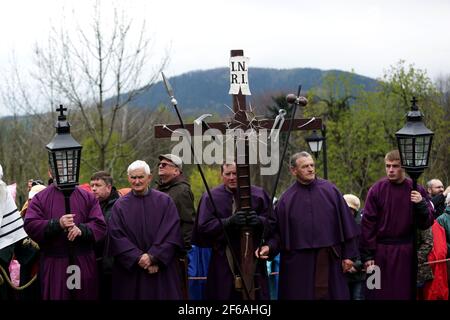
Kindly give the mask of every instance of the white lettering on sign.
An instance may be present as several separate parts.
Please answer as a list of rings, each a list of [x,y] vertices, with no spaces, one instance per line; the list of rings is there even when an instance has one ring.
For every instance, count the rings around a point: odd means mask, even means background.
[[[249,58],[241,56],[230,57],[230,87],[229,94],[238,94],[240,88],[243,95],[252,95],[249,88],[248,77],[248,64]]]

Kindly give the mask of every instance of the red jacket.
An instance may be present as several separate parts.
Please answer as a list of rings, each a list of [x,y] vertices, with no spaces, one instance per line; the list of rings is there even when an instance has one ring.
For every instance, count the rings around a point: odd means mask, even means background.
[[[426,283],[424,289],[424,294],[423,296],[424,300],[447,300],[449,292],[447,280],[447,265],[445,261],[436,263],[430,265],[434,276],[433,280]],[[445,260],[447,256],[447,248],[445,230],[436,220],[432,226],[433,240],[433,248],[428,257],[428,262],[440,260]]]

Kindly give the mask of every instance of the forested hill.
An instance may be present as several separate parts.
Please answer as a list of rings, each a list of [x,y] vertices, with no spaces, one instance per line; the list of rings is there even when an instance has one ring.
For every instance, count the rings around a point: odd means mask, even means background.
[[[183,111],[184,115],[194,114],[207,110],[214,113],[223,114],[228,112],[224,105],[231,105],[231,98],[228,93],[229,89],[229,68],[218,68],[208,70],[194,71],[170,78],[169,80],[174,89],[175,95],[180,107]],[[377,81],[371,78],[346,72],[335,70],[329,70],[325,71],[318,69],[306,68],[284,69],[253,68],[249,70],[249,77],[250,89],[253,97],[263,94],[277,93],[282,92],[286,93],[291,92],[295,93],[299,84],[302,84],[302,92],[305,92],[312,88],[321,87],[323,81],[326,75],[332,72],[336,73],[337,78],[341,75],[352,75],[352,79],[355,84],[362,85],[366,90],[371,91],[375,89],[377,85]],[[139,107],[155,108],[162,104],[168,105],[169,99],[161,80],[148,90],[141,94],[134,100],[132,104]]]

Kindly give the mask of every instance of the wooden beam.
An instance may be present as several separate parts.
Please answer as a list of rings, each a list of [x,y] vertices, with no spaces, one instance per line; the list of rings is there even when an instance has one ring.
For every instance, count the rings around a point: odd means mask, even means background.
[[[302,130],[320,130],[322,127],[322,119],[317,118],[307,125],[301,128],[298,128],[312,119],[295,119],[294,122],[293,131]],[[181,125],[155,125],[154,130],[155,138],[170,138],[175,130],[181,129]],[[237,123],[228,123],[230,127],[227,127],[227,123],[223,122],[213,122],[208,124],[210,128],[217,129],[222,133],[226,133],[226,129],[231,129],[241,126]],[[274,120],[270,119],[271,120],[261,120],[257,122],[259,128],[265,128],[269,130],[273,127]],[[194,124],[186,124],[185,127],[193,137],[194,134]],[[287,131],[289,127],[290,119],[286,119],[281,129],[282,132]],[[248,122],[246,122],[242,125],[243,129],[247,127]]]

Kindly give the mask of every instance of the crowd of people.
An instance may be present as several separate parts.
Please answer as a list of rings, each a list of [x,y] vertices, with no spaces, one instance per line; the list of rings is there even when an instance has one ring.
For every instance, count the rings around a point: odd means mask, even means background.
[[[105,171],[95,172],[90,179],[89,188],[76,187],[68,199],[51,178],[46,186],[41,180],[29,180],[28,200],[19,211],[3,180],[3,171],[0,165],[0,300],[179,300],[241,300],[250,296],[257,300],[409,300],[413,299],[448,300],[448,277],[450,249],[450,186],[446,188],[440,180],[434,179],[414,190],[412,182],[401,167],[399,151],[395,150],[387,153],[384,159],[386,174],[370,188],[364,203],[354,194],[343,194],[332,182],[316,177],[314,157],[303,151],[291,156],[289,170],[294,180],[290,187],[283,191],[276,203],[272,203],[266,190],[251,185],[251,209],[238,210],[238,184],[235,163],[223,163],[220,168],[221,184],[203,194],[196,210],[192,190],[183,172],[183,161],[174,154],[159,155],[158,178],[155,189],[150,187],[153,176],[149,164],[140,160],[133,161],[126,170],[130,189],[126,193],[116,189],[112,176]],[[239,259],[251,248],[254,259],[250,284],[243,280],[243,269]],[[10,280],[9,266],[14,259],[20,264],[20,282],[17,286]],[[251,244],[242,241],[242,230],[251,230]],[[267,267],[268,263],[277,266],[276,280]]]

